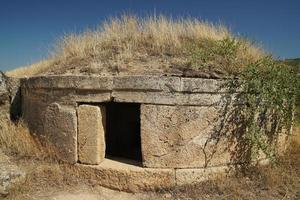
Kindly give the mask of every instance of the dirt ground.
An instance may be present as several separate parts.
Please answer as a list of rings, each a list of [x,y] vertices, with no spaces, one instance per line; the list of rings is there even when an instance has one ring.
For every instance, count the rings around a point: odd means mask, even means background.
[[[246,174],[240,174],[226,179],[214,180],[192,185],[176,187],[167,190],[139,193],[130,193],[113,190],[91,184],[87,181],[74,176],[64,167],[57,165],[51,165],[47,167],[42,165],[38,166],[36,162],[20,160],[15,163],[26,171],[26,181],[16,185],[11,190],[9,195],[3,199],[12,200],[90,200],[146,200],[155,199],[160,200],[199,199],[210,199],[214,200],[221,199],[243,199],[247,200],[262,199],[296,199],[300,199],[300,151],[298,146],[295,152],[290,152],[289,157],[282,159],[278,165],[273,167],[271,166],[250,169]]]
[[[140,193],[130,193],[113,190],[96,185],[83,177],[76,176],[76,170],[74,166],[54,162],[50,160],[38,160],[34,158],[26,157],[18,157],[12,154],[11,155],[2,153],[0,148],[0,170],[5,168],[1,168],[1,165],[5,165],[14,166],[25,172],[26,176],[22,181],[14,184],[10,189],[9,194],[5,197],[0,197],[0,199],[11,200],[99,200],[146,200],[150,199],[165,200],[176,200],[185,199],[190,200],[195,199],[204,200],[209,199],[213,200],[226,199],[243,199],[247,200],[262,199],[270,199],[274,200],[291,199],[296,200],[300,199],[300,151],[299,128],[295,128],[294,139],[285,155],[282,155],[276,165],[261,166],[248,168],[244,173],[239,173],[233,176],[216,180],[207,181],[193,185],[179,186],[165,190]]]
[[[136,193],[136,194],[117,191],[112,190],[102,187],[90,188],[86,186],[77,186],[77,187],[70,190],[60,190],[44,191],[33,194],[27,197],[33,200],[128,200],[159,199],[163,200],[164,199],[172,199],[170,195],[163,195],[152,193]]]

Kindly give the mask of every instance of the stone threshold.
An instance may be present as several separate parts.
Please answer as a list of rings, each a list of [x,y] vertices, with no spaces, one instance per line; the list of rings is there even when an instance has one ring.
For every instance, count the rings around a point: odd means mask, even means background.
[[[112,189],[130,192],[152,191],[171,188],[177,185],[182,185],[198,183],[226,175],[228,171],[228,167],[226,166],[203,168],[176,169],[170,168],[145,168],[135,162],[131,162],[127,160],[112,160],[106,158],[103,162],[98,165],[87,165],[79,163],[75,165],[79,168],[79,172],[81,176],[87,178],[91,182]]]

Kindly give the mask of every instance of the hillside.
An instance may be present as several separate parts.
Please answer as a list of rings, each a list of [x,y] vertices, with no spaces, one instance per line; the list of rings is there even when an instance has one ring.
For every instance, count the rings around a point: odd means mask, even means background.
[[[239,73],[243,67],[250,63],[254,62],[264,56],[264,52],[258,47],[246,39],[237,37],[222,25],[216,25],[194,19],[185,19],[173,20],[162,16],[158,17],[139,18],[131,16],[122,16],[124,17],[111,19],[105,22],[96,30],[89,30],[80,34],[71,34],[64,37],[57,43],[49,58],[35,64],[7,72],[8,75],[18,77],[42,74],[91,74],[102,75],[125,74],[171,75],[186,76],[200,76],[205,77],[226,75]]]

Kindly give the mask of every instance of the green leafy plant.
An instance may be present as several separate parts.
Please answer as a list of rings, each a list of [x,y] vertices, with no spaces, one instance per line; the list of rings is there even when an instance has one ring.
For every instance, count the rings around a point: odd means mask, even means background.
[[[236,39],[232,37],[227,37],[221,40],[202,40],[195,43],[189,44],[188,49],[190,56],[189,60],[192,66],[197,68],[202,68],[202,70],[210,70],[208,71],[218,70],[231,72],[227,70],[234,68],[238,64],[237,59],[237,52],[241,45],[241,41]]]
[[[239,142],[248,148],[239,148],[248,151],[249,160],[257,159],[262,152],[270,161],[276,161],[277,153],[277,145],[280,134],[289,134],[290,132],[293,121],[293,115],[295,107],[295,101],[298,95],[299,89],[299,79],[294,71],[289,66],[275,62],[271,57],[267,57],[249,65],[245,69],[240,75],[238,79],[233,79],[228,82],[233,91],[237,89],[240,90],[237,97],[237,101],[239,101],[235,107],[239,111],[234,113],[238,116],[239,120],[234,120],[233,123],[237,123],[237,127],[239,127]],[[246,155],[244,151],[242,155]]]

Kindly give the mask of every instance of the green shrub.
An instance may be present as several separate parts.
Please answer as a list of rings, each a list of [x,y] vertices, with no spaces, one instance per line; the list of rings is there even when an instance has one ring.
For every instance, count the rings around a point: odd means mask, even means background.
[[[231,74],[234,73],[238,73],[241,69],[241,63],[246,64],[247,62],[245,59],[242,63],[241,59],[237,60],[238,51],[243,48],[243,40],[238,40],[232,37],[227,37],[221,40],[202,40],[188,45],[188,51],[190,55],[189,59],[191,64],[193,68],[198,68],[205,71],[220,71]]]
[[[299,79],[291,67],[274,61],[271,57],[267,57],[248,65],[240,75],[238,79],[233,79],[228,82],[230,88],[239,88],[241,91],[237,98],[240,103],[234,108],[239,110],[234,113],[238,115],[239,120],[236,120],[232,123],[237,123],[237,127],[244,127],[238,131],[240,131],[239,142],[248,148],[239,148],[248,151],[249,160],[257,159],[261,151],[272,161],[276,161],[277,154],[276,150],[279,136],[279,134],[289,134],[293,123],[293,116],[295,109],[295,103],[296,99],[299,95]]]

